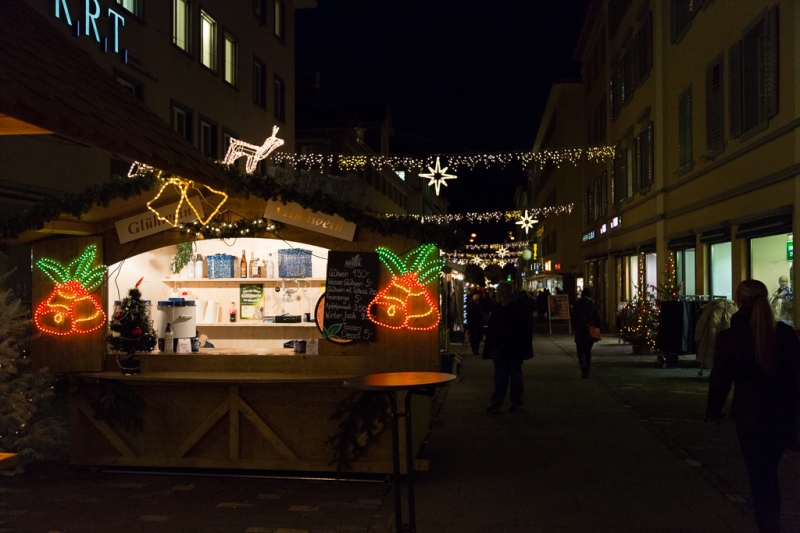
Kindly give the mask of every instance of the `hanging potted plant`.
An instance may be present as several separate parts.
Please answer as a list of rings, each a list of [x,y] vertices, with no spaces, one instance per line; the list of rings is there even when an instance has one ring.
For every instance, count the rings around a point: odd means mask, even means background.
[[[109,324],[111,332],[107,337],[107,341],[111,350],[117,354],[116,359],[119,367],[123,374],[138,374],[140,370],[140,359],[137,354],[144,352],[152,352],[158,343],[152,325],[148,308],[149,302],[142,300],[141,292],[138,287],[143,282],[141,278],[134,288],[130,289],[126,298],[119,303]]]

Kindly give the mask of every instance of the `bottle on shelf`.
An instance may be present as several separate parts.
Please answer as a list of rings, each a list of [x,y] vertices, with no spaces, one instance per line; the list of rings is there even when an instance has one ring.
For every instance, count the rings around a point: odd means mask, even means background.
[[[247,278],[248,276],[247,261],[246,256],[246,252],[247,251],[243,250],[241,259],[240,268],[240,277],[243,278]]]
[[[254,258],[254,252],[251,252],[250,271],[250,278],[260,278],[259,271],[259,265],[258,258]]]
[[[203,260],[202,255],[198,253],[194,265],[194,278],[198,279],[202,279],[204,277]]]
[[[195,263],[191,254],[190,255],[186,269],[186,274],[188,279],[193,279],[195,276]]]
[[[237,314],[237,310],[235,302],[231,302],[230,317],[230,322],[236,322]]]
[[[170,354],[174,353],[174,334],[171,325],[171,323],[167,323],[165,331],[164,340],[164,353]]]
[[[264,278],[268,275],[267,274],[266,260],[262,260],[258,267],[259,275],[260,278]]]
[[[272,258],[272,253],[269,253],[267,262],[266,267],[267,272],[266,275],[267,278],[274,278],[274,264]]]

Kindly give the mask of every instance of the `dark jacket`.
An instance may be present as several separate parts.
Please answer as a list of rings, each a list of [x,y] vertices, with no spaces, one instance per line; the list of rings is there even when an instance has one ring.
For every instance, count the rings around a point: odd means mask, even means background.
[[[472,299],[470,299],[466,307],[466,320],[467,328],[470,329],[482,331],[483,325],[483,313],[479,302]]]
[[[532,317],[522,300],[518,300],[497,308],[492,312],[489,322],[487,337],[484,347],[483,359],[490,359],[498,358],[503,359],[518,359],[527,360],[533,357],[532,337],[533,333]]]
[[[584,297],[577,300],[574,305],[571,314],[571,325],[575,335],[575,342],[580,343],[595,342],[589,334],[588,326],[600,327],[602,322],[598,307],[592,298]]]
[[[714,355],[714,366],[711,372],[706,413],[707,418],[719,415],[723,409],[732,384],[736,384],[730,411],[731,417],[737,424],[767,428],[790,428],[796,422],[800,400],[798,393],[798,369],[800,365],[800,343],[791,327],[781,322],[776,325],[776,369],[771,375],[763,371],[757,363],[750,326],[750,309],[741,309],[732,316],[730,328],[719,333],[717,337]]]

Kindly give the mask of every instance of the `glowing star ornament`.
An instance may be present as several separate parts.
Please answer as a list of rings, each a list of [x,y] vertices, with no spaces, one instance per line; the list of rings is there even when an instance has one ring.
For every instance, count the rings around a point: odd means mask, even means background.
[[[495,253],[500,257],[503,258],[511,254],[506,246],[501,246],[501,247],[497,249]]]
[[[440,192],[440,186],[442,185],[447,186],[446,180],[457,179],[457,175],[452,175],[446,174],[448,167],[441,168],[439,156],[436,159],[435,168],[429,166],[430,173],[426,174],[421,173],[418,175],[422,178],[427,178],[430,180],[428,186],[434,186],[437,197]]]
[[[105,265],[91,267],[97,255],[97,247],[90,244],[78,258],[65,265],[51,259],[43,258],[36,262],[37,267],[55,283],[55,288],[48,298],[39,304],[34,314],[34,322],[39,330],[48,334],[66,336],[75,333],[86,333],[99,329],[105,322],[106,316],[98,299],[91,292],[102,284],[107,269]]]
[[[375,324],[397,330],[403,329],[420,331],[434,329],[438,324],[441,317],[434,299],[425,285],[436,281],[441,270],[445,263],[440,259],[428,259],[437,248],[430,243],[417,248],[409,253],[404,260],[389,250],[381,247],[376,250],[381,261],[392,274],[392,283],[379,291],[368,307],[367,317]]]
[[[198,192],[203,200],[207,202],[201,191],[195,186],[193,181],[177,177],[171,177],[164,180],[164,183],[155,197],[147,203],[147,208],[156,215],[158,219],[169,224],[174,227],[179,225],[180,216],[180,212],[184,202],[191,208],[198,220],[202,225],[208,224],[219,211],[222,206],[227,201],[228,195],[223,192],[215,190],[210,187],[203,185],[206,190],[222,198],[209,216],[204,219],[200,213],[197,207],[192,204],[188,196],[190,190],[194,190]],[[151,205],[159,199],[169,185],[173,185],[180,196],[174,214],[164,216],[155,208]]]
[[[539,221],[529,214],[528,210],[525,210],[524,214],[521,215],[520,218],[515,224],[520,225],[522,229],[524,229],[527,235],[531,227]]]
[[[231,139],[226,156],[222,162],[225,165],[231,165],[240,157],[247,156],[246,169],[247,174],[252,174],[256,170],[258,162],[267,158],[276,149],[284,144],[284,140],[276,137],[278,130],[278,126],[273,126],[272,135],[265,140],[264,144],[260,146],[247,143],[237,139]]]

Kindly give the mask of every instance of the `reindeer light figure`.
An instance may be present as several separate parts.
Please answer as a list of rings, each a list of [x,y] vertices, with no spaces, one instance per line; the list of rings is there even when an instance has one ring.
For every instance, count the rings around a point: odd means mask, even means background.
[[[240,156],[247,156],[246,171],[249,175],[254,172],[259,161],[265,159],[276,149],[284,144],[284,140],[276,137],[279,127],[273,125],[272,135],[265,140],[264,144],[260,146],[247,143],[237,139],[231,139],[229,147],[225,159],[221,162],[226,165],[232,165]]]

